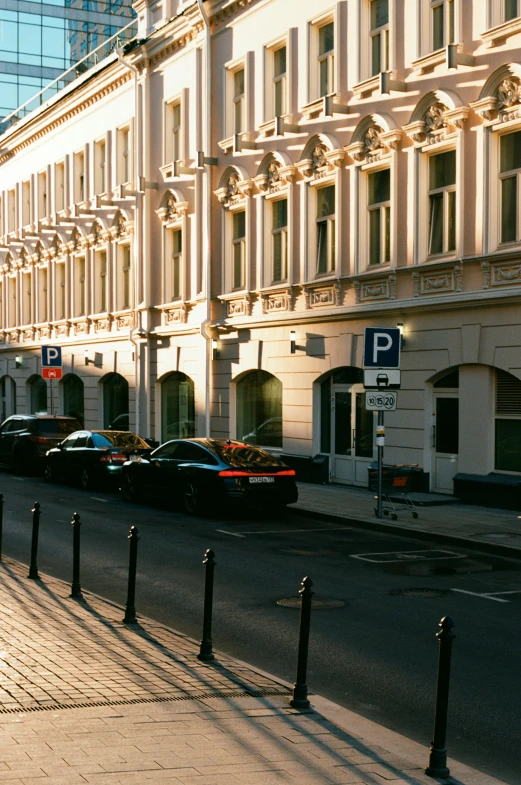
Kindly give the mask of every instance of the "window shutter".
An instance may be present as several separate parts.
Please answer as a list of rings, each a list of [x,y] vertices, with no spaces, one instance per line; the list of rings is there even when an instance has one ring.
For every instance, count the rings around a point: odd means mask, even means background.
[[[506,372],[498,369],[496,372],[496,414],[500,415],[521,416],[521,380]]]

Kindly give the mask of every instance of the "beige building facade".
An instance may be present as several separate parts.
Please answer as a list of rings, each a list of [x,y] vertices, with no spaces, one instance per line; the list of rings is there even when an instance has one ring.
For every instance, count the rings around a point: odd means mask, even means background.
[[[374,414],[365,410],[362,365],[364,327],[402,327],[403,341],[398,409],[386,415],[386,462],[419,464],[430,490],[451,493],[455,473],[521,475],[521,1],[493,0],[207,0],[136,0],[138,38],[97,65],[0,137],[0,374],[2,419],[15,411],[51,411],[50,388],[40,380],[40,345],[62,346],[65,378],[53,387],[54,412],[81,414],[89,428],[123,424],[159,441],[188,435],[242,438],[288,456],[324,456],[330,481],[364,486],[374,454]]]

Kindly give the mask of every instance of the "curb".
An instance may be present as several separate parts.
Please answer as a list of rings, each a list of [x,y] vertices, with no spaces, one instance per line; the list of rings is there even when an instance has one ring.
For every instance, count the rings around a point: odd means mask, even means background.
[[[376,520],[369,521],[328,513],[324,513],[308,509],[289,506],[285,510],[294,515],[300,515],[307,518],[335,523],[347,524],[356,528],[382,532],[410,538],[422,539],[442,543],[446,543],[481,552],[486,551],[488,555],[492,554],[506,558],[521,560],[521,548],[507,545],[502,545],[498,543],[472,539],[455,535],[451,535],[430,530],[419,530],[395,523],[391,524]]]

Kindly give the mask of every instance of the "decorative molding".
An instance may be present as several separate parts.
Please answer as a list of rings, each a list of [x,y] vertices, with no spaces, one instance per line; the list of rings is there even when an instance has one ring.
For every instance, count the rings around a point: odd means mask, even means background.
[[[262,303],[262,312],[266,314],[268,313],[293,310],[293,300],[291,287],[281,291],[265,293],[261,293]]]
[[[307,180],[318,180],[327,177],[333,173],[335,168],[340,166],[345,157],[345,152],[343,148],[329,150],[324,143],[320,142],[313,148],[310,158],[304,159],[297,163],[296,167]]]
[[[304,286],[305,305],[306,309],[311,309],[332,306],[338,306],[342,304],[342,288],[338,281],[328,285],[322,285]]]
[[[420,293],[420,273],[416,271],[415,270],[412,274],[413,288],[413,297],[419,297]]]
[[[383,159],[390,156],[393,151],[397,149],[402,136],[402,129],[392,129],[387,131],[375,124],[369,127],[365,133],[362,141],[355,142],[345,147],[346,152],[358,163],[372,163]]]
[[[250,195],[253,184],[253,179],[242,180],[238,172],[231,172],[224,186],[217,189],[215,193],[220,203],[226,208],[230,208],[243,203],[245,200],[246,196]]]
[[[491,265],[491,273],[490,284],[492,287],[497,286],[519,285],[521,282],[521,263],[506,264],[504,263],[499,263]]]
[[[188,209],[188,202],[178,200],[176,196],[171,192],[167,192],[168,194],[166,201],[156,212],[162,222],[166,226],[181,223],[183,218],[186,216]]]
[[[134,326],[134,316],[131,312],[127,313],[116,315],[115,320],[116,330],[126,329]]]
[[[482,285],[483,289],[488,289],[490,286],[490,276],[491,266],[488,262],[484,262],[481,264],[482,278],[483,280]]]
[[[175,324],[186,324],[189,310],[188,304],[183,303],[178,306],[162,310],[162,324],[165,326]]]
[[[426,111],[422,120],[416,120],[403,127],[406,134],[418,145],[430,145],[456,136],[457,132],[462,129],[470,111],[469,107],[461,106],[451,109],[439,102],[434,102]]]
[[[105,332],[109,332],[111,328],[111,319],[109,315],[99,319],[93,319],[92,321],[94,333]]]
[[[420,295],[430,295],[445,292],[451,292],[456,291],[454,269],[449,270],[426,272],[420,274]]]

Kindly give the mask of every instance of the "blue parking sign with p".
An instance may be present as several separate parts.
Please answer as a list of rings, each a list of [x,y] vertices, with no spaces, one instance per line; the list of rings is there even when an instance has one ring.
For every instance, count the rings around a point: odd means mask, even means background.
[[[364,335],[364,367],[369,368],[400,368],[400,361],[401,333],[400,328],[380,328],[366,327]]]
[[[62,367],[62,352],[60,346],[42,346],[42,367],[47,368],[53,368]]]

